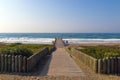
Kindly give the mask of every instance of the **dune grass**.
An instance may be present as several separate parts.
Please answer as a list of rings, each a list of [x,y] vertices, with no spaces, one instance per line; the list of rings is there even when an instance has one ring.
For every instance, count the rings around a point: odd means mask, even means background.
[[[53,45],[43,44],[28,44],[14,43],[0,43],[0,54],[4,54],[13,55],[21,55],[29,57],[30,56],[34,54],[35,54],[40,51],[44,48],[48,47],[49,49],[52,48]]]
[[[120,57],[120,47],[116,46],[81,46],[84,48],[79,51],[83,51],[82,52],[89,55],[95,58],[100,59],[108,57]]]

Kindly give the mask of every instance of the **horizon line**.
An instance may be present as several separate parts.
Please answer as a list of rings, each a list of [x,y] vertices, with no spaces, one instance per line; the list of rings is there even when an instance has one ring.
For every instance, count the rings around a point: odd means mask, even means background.
[[[0,34],[4,33],[2,34],[7,33],[111,33],[109,34],[114,33],[120,33],[120,32],[0,32]]]

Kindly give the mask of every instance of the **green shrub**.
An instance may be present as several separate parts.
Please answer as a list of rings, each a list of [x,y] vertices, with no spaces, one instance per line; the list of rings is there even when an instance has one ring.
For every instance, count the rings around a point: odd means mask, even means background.
[[[33,53],[37,53],[38,52],[44,48],[48,47],[50,50],[53,46],[54,45],[41,44],[23,44],[18,46],[23,47],[24,47],[28,49],[32,50]]]
[[[84,49],[79,50],[82,51],[82,52],[87,54],[93,57],[98,59],[108,57],[113,57],[120,56],[120,49],[117,47],[103,46],[88,46],[84,47]]]
[[[26,48],[22,47],[15,47],[13,48],[5,48],[0,50],[1,55],[2,54],[13,55],[20,55],[28,57],[32,55],[34,53],[32,51]]]
[[[119,53],[107,52],[105,52],[104,55],[104,57],[116,57],[120,55]]]
[[[6,54],[10,55],[12,53],[13,49],[11,48],[2,48],[0,51],[1,54]]]
[[[28,57],[32,55],[33,53],[31,50],[24,47],[17,47],[13,50],[15,50],[14,55],[20,55]]]
[[[33,54],[35,54],[42,50],[44,48],[48,47],[50,50],[53,46],[54,45],[42,44],[28,44],[14,43],[3,43],[5,44],[1,43],[0,46],[0,53],[2,54],[15,55],[21,55],[29,57],[30,56]]]

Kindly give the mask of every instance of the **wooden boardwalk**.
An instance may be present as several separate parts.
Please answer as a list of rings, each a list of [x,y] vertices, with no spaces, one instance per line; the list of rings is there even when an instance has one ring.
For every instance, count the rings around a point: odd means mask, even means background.
[[[51,56],[50,60],[48,60],[48,61],[44,68],[42,72],[42,74],[45,74],[46,72],[46,75],[55,76],[83,76],[84,74],[82,71],[73,60],[69,55],[64,49],[63,46],[64,48],[64,44],[61,38],[57,39],[56,40],[56,44],[55,45],[57,48],[55,52],[53,52],[53,54]]]
[[[56,48],[63,48],[64,46],[64,44],[61,38],[56,38],[56,43],[55,44]]]

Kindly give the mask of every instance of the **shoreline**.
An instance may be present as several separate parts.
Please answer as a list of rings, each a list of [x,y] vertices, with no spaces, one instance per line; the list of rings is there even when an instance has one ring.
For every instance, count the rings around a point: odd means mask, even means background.
[[[120,42],[77,42],[79,43],[68,42],[68,45],[120,45]],[[0,43],[11,44],[17,43],[26,44],[54,44],[51,42],[0,42]]]

